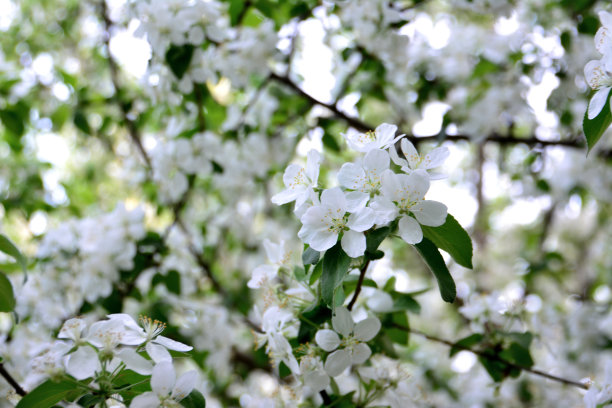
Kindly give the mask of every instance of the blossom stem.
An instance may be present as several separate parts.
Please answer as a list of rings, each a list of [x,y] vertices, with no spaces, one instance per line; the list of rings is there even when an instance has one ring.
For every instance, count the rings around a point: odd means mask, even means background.
[[[369,257],[362,267],[360,271],[360,274],[355,291],[353,296],[347,307],[348,310],[351,311],[361,291],[361,287],[362,287],[366,272],[368,268],[371,261]]]
[[[468,351],[486,359],[500,362],[509,367],[519,369],[541,377],[567,385],[569,385],[583,389],[588,389],[589,387],[585,384],[577,381],[556,376],[537,369],[533,369],[512,363],[496,355],[482,351],[475,350],[457,343],[433,336],[416,329],[409,328],[398,324],[393,324],[394,327],[407,332],[421,336],[428,340],[449,346],[449,347],[465,351]]]
[[[0,363],[0,374],[8,383],[8,384],[12,386],[18,395],[22,396],[22,397],[26,395],[27,393],[12,376],[8,373],[4,367],[3,363]]]

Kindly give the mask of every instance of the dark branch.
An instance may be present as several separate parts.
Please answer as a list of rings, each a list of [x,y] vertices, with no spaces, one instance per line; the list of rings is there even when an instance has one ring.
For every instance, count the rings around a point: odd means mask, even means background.
[[[347,306],[348,310],[352,310],[353,307],[361,291],[361,290],[365,276],[367,270],[371,261],[369,258],[362,267],[360,271],[360,275],[357,284],[354,294],[350,302]]]
[[[291,89],[314,105],[318,105],[327,109],[350,126],[360,131],[364,132],[372,130],[376,127],[357,118],[350,116],[339,110],[336,105],[323,102],[315,98],[300,88],[298,84],[293,81],[288,77],[272,73],[271,78]],[[586,148],[584,142],[576,138],[560,140],[542,140],[535,136],[524,138],[493,133],[483,139],[483,142],[491,142],[503,145],[523,144],[532,147],[562,146],[580,149]],[[398,131],[404,134],[407,139],[416,144],[429,141],[471,141],[475,139],[467,135],[462,134],[454,135],[438,135],[419,137],[413,135],[402,130]],[[612,157],[612,152],[608,151],[602,151],[600,156],[605,157]]]
[[[502,358],[497,355],[482,351],[475,350],[465,346],[427,334],[418,330],[395,324],[394,327],[423,337],[431,341],[446,345],[452,348],[471,352],[479,356],[489,360],[497,361],[504,364],[509,367],[525,371],[538,376],[561,383],[584,389],[588,389],[587,385],[580,382],[560,377],[541,371],[541,370],[529,368],[512,363]]]
[[[0,363],[0,374],[14,389],[18,395],[22,396],[22,397],[26,395],[27,393],[10,374],[7,372],[2,363]]]

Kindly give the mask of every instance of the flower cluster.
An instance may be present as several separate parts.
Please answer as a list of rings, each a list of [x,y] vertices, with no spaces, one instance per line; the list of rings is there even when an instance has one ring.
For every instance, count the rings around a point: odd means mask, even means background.
[[[604,11],[600,11],[599,15],[602,25],[598,30],[595,37],[595,44],[597,51],[603,56],[598,60],[592,60],[587,63],[584,69],[584,73],[587,81],[591,88],[597,90],[590,101],[588,108],[588,119],[594,119],[600,113],[607,101],[612,85],[612,14]]]
[[[138,324],[129,314],[110,314],[107,319],[88,324],[84,318],[71,318],[62,325],[58,335],[58,340],[32,360],[32,370],[43,377],[49,377],[56,381],[62,381],[67,376],[80,382],[83,395],[89,391],[100,393],[119,402],[128,402],[119,394],[136,385],[120,386],[122,376],[126,375],[126,370],[130,370],[143,376],[150,376],[151,391],[142,393],[131,400],[129,406],[135,408],[172,406],[171,402],[177,403],[191,393],[197,382],[197,371],[188,371],[177,379],[169,350],[182,353],[190,351],[192,347],[160,335],[165,328],[165,324],[147,317],[141,317]]]
[[[296,211],[303,225],[297,235],[314,250],[324,251],[335,245],[339,238],[343,249],[350,257],[357,258],[363,255],[366,249],[365,231],[387,225],[398,220],[399,235],[409,244],[418,244],[423,238],[421,226],[440,226],[446,221],[447,207],[440,202],[424,199],[430,185],[430,177],[428,170],[441,166],[448,155],[448,149],[440,147],[421,157],[408,139],[402,139],[402,152],[405,158],[400,158],[394,144],[401,136],[396,137],[397,126],[383,123],[373,131],[365,133],[351,132],[345,136],[349,146],[365,155],[354,163],[344,163],[338,173],[339,186],[323,190],[319,196],[314,192],[318,182],[320,155],[315,152],[309,152],[306,169],[294,164],[286,168],[283,178],[286,189],[274,196],[273,202],[280,204],[296,200]],[[390,167],[391,160],[398,165],[404,173],[396,173]]]

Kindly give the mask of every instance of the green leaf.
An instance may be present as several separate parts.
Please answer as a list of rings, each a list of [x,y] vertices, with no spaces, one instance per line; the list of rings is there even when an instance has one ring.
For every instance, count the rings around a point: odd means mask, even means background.
[[[302,260],[304,265],[316,264],[319,260],[320,256],[320,253],[310,247],[309,247],[304,250],[304,251],[302,255]]]
[[[506,364],[496,360],[487,358],[479,355],[478,359],[483,366],[491,377],[495,382],[501,382],[506,376],[508,371],[508,367]]]
[[[86,116],[83,112],[79,110],[74,115],[73,121],[76,127],[84,133],[88,135],[92,134],[90,125],[89,124]]]
[[[1,234],[0,235],[0,251],[14,258],[20,264],[25,274],[27,271],[27,264],[26,259],[20,251],[9,238]]]
[[[465,348],[469,349],[478,344],[483,340],[484,336],[478,333],[476,333],[459,340],[454,344],[457,346],[462,346],[460,347],[454,347],[450,348],[449,357],[455,356],[454,355]]]
[[[194,52],[194,46],[190,44],[186,44],[179,46],[175,45],[171,45],[166,52],[165,59],[174,75],[179,79],[183,77],[189,66]]]
[[[407,315],[404,311],[389,314],[388,317],[383,320],[383,327],[386,327],[385,332],[393,342],[402,345],[407,345],[409,338],[409,333],[407,329],[409,328],[409,323]]]
[[[587,153],[590,152],[597,142],[612,123],[612,114],[610,108],[610,96],[609,94],[607,100],[601,112],[593,119],[588,119],[588,109],[585,114],[583,121],[583,131],[585,135],[588,149]]]
[[[340,242],[337,242],[335,246],[329,249],[325,254],[322,262],[321,289],[322,299],[328,306],[332,306],[334,298],[334,291],[341,285],[344,278],[348,272],[350,264],[350,257],[342,250]]]
[[[312,285],[321,277],[323,268],[322,267],[323,262],[321,261],[316,264],[316,265],[313,270],[309,280],[309,284]]]
[[[473,249],[471,240],[467,232],[461,226],[452,215],[448,214],[444,224],[438,227],[434,227],[422,226],[424,236],[435,244],[439,248],[449,253],[458,264],[470,269],[473,267],[472,262],[472,257]]]
[[[322,138],[322,142],[324,146],[325,147],[330,150],[336,152],[340,152],[341,149],[340,146],[334,137],[327,133],[325,133]]]
[[[0,120],[3,124],[10,132],[19,137],[23,135],[25,131],[25,127],[22,119],[20,115],[13,110],[4,109],[6,110],[0,110]]]
[[[518,343],[514,342],[506,349],[501,352],[500,355],[503,359],[515,364],[521,367],[530,368],[534,363],[532,357],[531,357],[529,349],[524,347]]]
[[[393,310],[400,310],[409,311],[415,314],[419,314],[421,310],[421,306],[411,295],[404,293],[394,292],[390,294],[394,300],[393,306]]]
[[[431,241],[424,237],[423,240],[415,246],[437,279],[440,292],[443,300],[450,303],[454,302],[456,295],[456,288],[455,283],[438,249]]]
[[[16,408],[49,408],[53,406],[64,399],[67,394],[75,388],[75,385],[67,381],[56,382],[49,380],[47,380],[31,391],[22,398],[17,405]]]
[[[230,4],[229,7],[228,12],[230,16],[230,22],[232,26],[237,25],[241,16],[244,12],[245,4],[245,0],[230,0]]]
[[[13,310],[15,306],[16,302],[14,296],[13,289],[11,283],[4,273],[0,272],[0,312],[9,312]]]
[[[194,389],[187,397],[180,401],[180,403],[183,407],[190,408],[205,408],[206,402],[204,397],[199,391]]]
[[[370,253],[375,253],[382,242],[389,234],[391,231],[391,227],[381,227],[383,228],[376,229],[371,231],[366,234],[366,251]]]

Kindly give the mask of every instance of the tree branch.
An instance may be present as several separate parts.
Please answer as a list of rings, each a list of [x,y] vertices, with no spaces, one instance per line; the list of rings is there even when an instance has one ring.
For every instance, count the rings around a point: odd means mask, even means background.
[[[376,127],[357,118],[348,115],[338,109],[336,105],[323,102],[315,98],[300,88],[298,84],[293,81],[288,77],[272,73],[271,78],[291,89],[314,105],[318,105],[327,109],[350,126],[360,131],[364,132],[372,130]],[[524,144],[531,147],[563,146],[573,148],[581,149],[585,148],[585,144],[576,138],[560,140],[542,140],[535,136],[524,138],[493,133],[484,138],[483,142],[491,142],[503,145],[509,145]],[[405,137],[415,144],[430,141],[471,141],[474,139],[468,135],[463,134],[453,135],[438,135],[418,137],[411,134],[400,129],[399,132],[405,134]],[[612,151],[606,150],[599,154],[603,157],[612,157]]]
[[[0,363],[0,374],[14,389],[18,395],[22,396],[22,397],[26,395],[27,393],[19,384],[6,370],[3,363]]]
[[[538,376],[564,384],[569,385],[583,389],[589,389],[587,385],[577,381],[560,377],[535,369],[524,367],[505,360],[497,355],[472,349],[450,341],[427,334],[421,331],[396,324],[393,326],[401,330],[424,337],[428,340],[445,345],[449,347],[471,352],[486,359],[500,362],[510,367],[525,371]]]
[[[353,296],[347,307],[348,310],[351,311],[361,291],[366,272],[370,264],[371,261],[368,257],[368,259],[362,267],[360,271],[360,274],[355,291]]]

